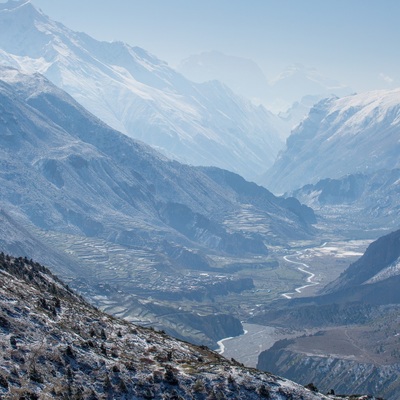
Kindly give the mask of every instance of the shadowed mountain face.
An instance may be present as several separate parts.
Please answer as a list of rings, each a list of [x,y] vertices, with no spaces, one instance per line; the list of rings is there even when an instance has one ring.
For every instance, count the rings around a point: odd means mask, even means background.
[[[34,7],[29,1],[11,2],[0,5],[0,64],[21,68],[27,72],[39,72],[45,75],[48,79],[71,95],[92,113],[117,130],[151,145],[170,157],[194,165],[213,165],[237,172],[249,179],[255,180],[261,172],[271,165],[284,143],[275,125],[279,124],[279,119],[262,107],[258,107],[236,95],[224,85],[216,81],[199,84],[191,82],[172,69],[164,62],[142,49],[119,42],[99,42],[83,33],[74,32],[62,25],[51,20]]]
[[[257,399],[266,398],[318,400],[328,398],[318,393],[314,393],[295,383],[263,372],[245,368],[236,362],[227,360],[203,346],[199,347],[170,338],[164,333],[139,327],[101,312],[91,306],[73,292],[43,266],[25,258],[13,258],[0,252],[0,344],[2,348],[0,355],[0,396],[6,398],[60,398],[64,397],[92,399],[97,398],[129,399],[170,398],[190,399],[194,398],[203,399],[213,397]]]
[[[356,287],[363,288],[376,285],[383,286],[383,292],[385,286],[393,279],[399,280],[400,272],[400,229],[380,238],[371,244],[361,258],[351,265],[341,274],[339,278],[325,287],[323,293],[339,292]],[[393,296],[397,290],[387,290],[386,296]],[[376,295],[374,296],[384,301],[385,295],[382,292],[382,296]],[[397,302],[400,302],[400,295],[399,298]]]
[[[238,292],[252,288],[252,282],[215,273],[204,277],[200,271],[215,271],[215,257],[251,257],[268,255],[268,243],[284,243],[292,239],[313,237],[313,211],[296,201],[276,198],[265,189],[223,170],[192,167],[169,160],[149,147],[110,128],[84,109],[69,96],[38,74],[26,75],[14,69],[4,68],[0,70],[0,163],[2,237],[1,241],[5,250],[24,255],[32,254],[35,258],[47,264],[99,304],[113,308],[107,299],[113,298],[113,304],[124,305],[113,310],[135,320],[154,322],[157,312],[146,306],[149,297],[161,299],[193,298],[198,299],[215,295],[215,288],[220,287],[221,293]],[[176,318],[174,325],[189,317],[171,309],[163,314]],[[196,330],[201,337],[190,336],[191,340],[215,346],[215,342]],[[105,289],[104,284],[111,285],[111,290]],[[147,301],[141,302],[131,294]],[[228,329],[225,336],[234,333]],[[169,328],[175,332],[177,326]]]

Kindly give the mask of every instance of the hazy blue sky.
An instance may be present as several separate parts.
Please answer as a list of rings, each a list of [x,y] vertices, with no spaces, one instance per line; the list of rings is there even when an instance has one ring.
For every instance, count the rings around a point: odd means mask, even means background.
[[[391,86],[400,86],[400,21],[400,0],[139,0],[32,0],[33,4],[42,9],[45,14],[75,30],[83,31],[100,40],[121,40],[144,48],[175,67],[182,58],[204,51],[218,50],[227,54],[249,58],[258,63],[269,79],[273,77],[289,64],[301,63],[309,67],[314,67],[322,73],[352,87],[357,91]]]

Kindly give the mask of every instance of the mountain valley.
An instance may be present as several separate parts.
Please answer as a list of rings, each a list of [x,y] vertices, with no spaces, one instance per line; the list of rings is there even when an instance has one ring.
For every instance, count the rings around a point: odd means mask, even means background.
[[[194,168],[167,159],[149,147],[113,130],[91,115],[70,97],[38,74],[27,75],[10,68],[3,68],[0,92],[1,102],[0,107],[3,123],[0,137],[2,166],[0,177],[2,184],[1,201],[2,217],[13,234],[2,237],[4,250],[33,257],[49,265],[61,276],[100,304],[139,322],[157,324],[175,335],[213,346],[217,343],[192,327],[188,327],[185,313],[183,329],[179,307],[171,309],[170,300],[194,299],[200,302],[217,294],[239,293],[253,288],[252,277],[234,277],[229,270],[253,269],[254,265],[274,267],[267,245],[282,246],[289,240],[312,240],[315,234],[313,211],[294,199],[277,198],[265,189],[233,173],[215,168]],[[166,302],[158,313],[148,309],[149,298]],[[172,316],[157,322],[158,314]],[[238,334],[237,329],[223,335]],[[198,318],[196,313],[191,316],[194,321]],[[121,302],[126,304],[121,311]],[[169,311],[163,309],[167,304]]]
[[[268,82],[255,62],[213,51],[189,58],[181,68],[185,75],[222,76],[221,81],[192,82],[146,50],[120,42],[103,42],[51,20],[29,0],[0,1],[0,345],[0,399],[125,399],[160,398],[171,399],[374,399],[397,400],[400,392],[400,292],[400,158],[400,88],[347,95],[350,89],[298,63],[273,81]],[[279,103],[288,92],[293,106],[277,115],[235,93],[226,85],[244,74],[241,84],[252,86],[253,93]],[[333,393],[363,393],[367,395],[341,396]]]

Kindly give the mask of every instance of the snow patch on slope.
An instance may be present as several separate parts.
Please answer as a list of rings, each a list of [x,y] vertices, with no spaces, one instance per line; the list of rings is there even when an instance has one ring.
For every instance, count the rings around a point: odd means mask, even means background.
[[[400,275],[400,256],[396,261],[386,268],[382,270],[372,278],[365,282],[365,284],[370,284],[382,281],[391,277],[395,276]]]
[[[400,119],[400,112],[399,108],[400,100],[400,89],[396,89],[391,91],[379,90],[342,98],[337,100],[327,116],[331,123],[336,124],[345,122],[341,128],[335,134],[339,136],[360,133],[360,129],[362,129],[384,121],[392,111],[395,112],[395,116],[391,116],[390,126],[396,125]],[[330,120],[335,114],[338,117],[333,121]],[[328,139],[331,140],[335,135]]]

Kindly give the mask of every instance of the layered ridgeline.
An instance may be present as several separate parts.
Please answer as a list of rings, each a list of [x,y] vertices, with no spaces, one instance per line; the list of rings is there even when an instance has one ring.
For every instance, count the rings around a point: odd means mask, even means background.
[[[40,74],[26,75],[10,68],[2,68],[0,72],[0,174],[1,242],[5,250],[18,255],[29,255],[53,267],[56,271],[99,304],[127,318],[152,323],[162,314],[161,326],[169,326],[169,333],[212,345],[221,338],[242,333],[240,323],[232,317],[212,323],[195,313],[188,315],[182,310],[154,307],[149,300],[201,299],[205,297],[251,289],[254,283],[248,278],[232,279],[217,267],[234,262],[240,257],[267,256],[267,243],[282,244],[289,240],[312,237],[314,231],[310,224],[314,222],[313,211],[293,199],[279,199],[261,187],[246,181],[233,173],[215,168],[194,168],[165,158],[146,145],[138,142],[110,128],[84,109],[66,93],[57,88]],[[211,325],[227,327],[215,332]],[[174,330],[185,324],[184,332]]]
[[[199,84],[191,82],[172,69],[164,62],[142,49],[119,42],[99,42],[85,34],[74,32],[62,25],[51,20],[31,4],[29,0],[11,1],[0,5],[0,64],[16,67],[28,72],[40,72],[55,84],[65,90],[90,111],[114,128],[130,136],[141,140],[155,147],[170,157],[194,165],[213,165],[234,171],[254,181],[260,173],[271,165],[284,142],[275,126],[280,120],[262,107],[258,107],[236,95],[224,85],[216,81]]]
[[[294,399],[311,400],[337,398],[316,393],[285,379],[242,366],[233,360],[229,361],[204,347],[198,347],[168,337],[165,333],[139,327],[105,314],[94,308],[74,293],[46,268],[26,258],[13,258],[0,252],[0,342],[2,349],[0,356],[0,397],[6,399],[72,398],[97,399],[101,398],[124,399],[238,399]]]
[[[287,141],[285,149],[265,176],[265,185],[277,193],[282,193],[299,188],[307,184],[314,184],[324,178],[340,178],[347,174],[364,173],[368,174],[383,169],[391,170],[399,167],[400,139],[400,89],[388,91],[376,91],[345,97],[341,99],[327,99],[320,102],[312,108],[307,118],[293,130]]]
[[[367,392],[394,400],[399,398],[400,390],[400,381],[398,372],[400,367],[399,339],[400,329],[400,295],[398,290],[400,282],[400,230],[380,238],[371,244],[361,258],[352,264],[333,282],[327,285],[319,296],[289,301],[257,318],[257,322],[302,328],[318,328],[318,333],[311,335],[304,335],[295,339],[277,342],[273,347],[260,355],[258,367],[284,376],[302,383],[311,381],[322,390],[334,388],[336,392]]]
[[[244,58],[224,54],[218,51],[211,51],[193,55],[186,58],[177,66],[177,70],[189,79],[199,83],[213,80],[217,80],[227,85],[237,93],[242,95],[251,100],[256,104],[261,104],[278,115],[281,123],[277,126],[285,139],[290,135],[292,129],[307,116],[312,106],[322,99],[329,97],[348,95],[354,91],[332,79],[323,76],[314,69],[308,68],[300,64],[295,64],[288,67],[273,80],[267,78],[261,69],[254,61]]]

